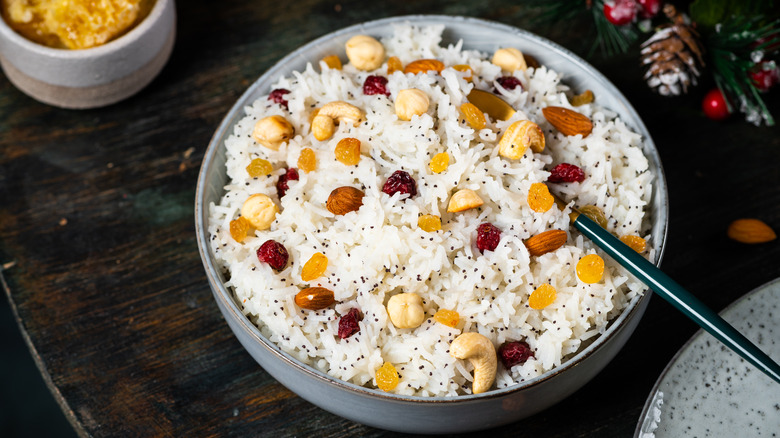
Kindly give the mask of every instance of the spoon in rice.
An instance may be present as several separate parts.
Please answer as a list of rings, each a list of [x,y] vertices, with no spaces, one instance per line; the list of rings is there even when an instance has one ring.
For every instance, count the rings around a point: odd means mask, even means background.
[[[759,348],[707,306],[653,264],[587,216],[572,207],[573,211],[570,215],[572,225],[656,293],[710,334],[780,384],[780,366]],[[468,100],[493,119],[507,120],[516,112],[508,103],[491,93],[474,89],[468,96]],[[567,204],[556,196],[556,203],[563,210]]]

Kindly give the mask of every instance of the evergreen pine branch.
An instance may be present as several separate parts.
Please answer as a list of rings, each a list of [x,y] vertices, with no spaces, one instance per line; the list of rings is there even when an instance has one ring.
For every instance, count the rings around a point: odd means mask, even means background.
[[[544,10],[540,15],[540,19],[545,23],[558,25],[562,22],[566,22],[586,18],[593,21],[596,35],[593,45],[588,55],[589,58],[599,47],[605,56],[610,56],[620,53],[625,53],[638,38],[639,34],[634,24],[622,26],[616,26],[609,22],[604,13],[604,0],[550,0],[545,3]]]
[[[633,24],[621,26],[616,26],[609,22],[603,12],[604,4],[604,0],[594,0],[591,10],[597,33],[597,38],[592,47],[589,56],[593,54],[598,47],[601,47],[602,53],[606,56],[612,56],[616,54],[627,52],[630,46],[638,39],[639,35]]]
[[[576,19],[585,14],[591,6],[589,0],[551,0],[544,3],[544,11],[539,15],[543,23],[550,24],[554,23],[559,24],[563,21],[567,21]]]
[[[739,103],[738,110],[746,114],[747,120],[760,125],[762,118],[769,127],[774,125],[774,120],[761,96],[759,91],[753,83],[749,73],[755,65],[753,54],[758,50],[764,50],[775,47],[780,43],[780,19],[766,24],[761,24],[763,17],[758,16],[751,18],[743,18],[733,17],[717,27],[715,31],[708,36],[707,43],[710,64],[716,84],[726,96]],[[767,39],[762,43],[756,46],[756,40]],[[727,98],[730,111],[735,110]]]

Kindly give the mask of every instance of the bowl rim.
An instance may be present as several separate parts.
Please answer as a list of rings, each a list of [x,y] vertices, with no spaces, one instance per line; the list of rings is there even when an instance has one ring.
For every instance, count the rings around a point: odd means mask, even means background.
[[[13,30],[0,13],[0,37],[5,38],[15,46],[39,56],[62,59],[84,60],[86,58],[100,57],[100,56],[119,51],[129,46],[158,22],[162,16],[167,4],[175,0],[154,0],[154,4],[146,17],[126,33],[104,44],[84,49],[70,49],[52,48],[30,40]]]
[[[261,347],[297,370],[333,387],[362,395],[395,402],[434,404],[461,404],[499,398],[537,386],[576,366],[593,354],[617,334],[631,317],[640,310],[642,301],[650,298],[652,290],[648,289],[632,298],[620,314],[608,323],[607,328],[588,345],[558,366],[534,378],[503,388],[493,389],[484,393],[429,397],[394,394],[362,386],[333,377],[308,365],[293,357],[264,336],[260,331],[241,311],[232,295],[219,278],[219,269],[214,265],[208,240],[207,211],[208,207],[203,201],[206,191],[206,174],[218,151],[225,143],[219,139],[232,127],[232,116],[243,109],[261,86],[267,86],[279,77],[279,72],[289,62],[311,48],[332,39],[373,28],[408,22],[413,25],[422,25],[462,23],[477,25],[519,36],[555,49],[558,55],[564,56],[577,68],[585,71],[601,82],[623,105],[632,122],[627,124],[643,135],[643,153],[652,152],[658,165],[653,183],[654,189],[651,205],[657,195],[662,208],[657,212],[660,235],[652,235],[658,242],[654,264],[659,267],[663,256],[668,229],[668,194],[665,175],[658,151],[642,120],[622,93],[601,73],[577,55],[554,42],[523,29],[486,19],[453,15],[429,14],[416,14],[390,17],[363,22],[335,30],[304,44],[277,61],[249,86],[225,115],[209,142],[199,173],[196,189],[195,216],[198,248],[210,284],[215,296],[246,335]]]

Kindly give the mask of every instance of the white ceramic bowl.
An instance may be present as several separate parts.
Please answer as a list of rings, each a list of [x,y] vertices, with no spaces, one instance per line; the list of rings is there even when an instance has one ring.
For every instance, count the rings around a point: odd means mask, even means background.
[[[491,428],[526,417],[544,409],[568,396],[590,380],[617,354],[637,325],[648,303],[649,293],[633,299],[623,313],[612,322],[604,333],[557,368],[521,384],[476,395],[427,398],[395,395],[337,380],[293,358],[267,339],[243,314],[232,292],[224,286],[225,278],[208,243],[208,207],[211,202],[218,204],[227,183],[224,140],[231,134],[233,125],[243,116],[243,107],[270,91],[272,82],[294,70],[302,70],[307,62],[316,61],[329,54],[338,53],[344,59],[344,44],[354,34],[365,34],[380,37],[392,34],[392,23],[407,22],[417,25],[445,24],[444,44],[463,39],[465,48],[491,53],[499,47],[515,47],[534,56],[543,64],[565,74],[565,82],[577,89],[590,89],[598,96],[599,104],[617,112],[626,124],[644,137],[644,151],[656,176],[652,201],[649,211],[657,265],[662,255],[667,224],[667,197],[665,181],[658,153],[645,127],[634,110],[616,88],[586,62],[556,44],[524,31],[509,26],[472,18],[440,16],[407,16],[380,20],[349,27],[317,39],[285,57],[258,79],[235,104],[214,134],[204,158],[198,181],[196,197],[196,227],[199,249],[215,299],[226,320],[240,342],[268,373],[301,397],[330,412],[375,427],[410,433],[455,433]]]
[[[127,33],[118,38],[100,46],[81,50],[54,49],[28,40],[11,29],[4,20],[0,20],[0,65],[8,78],[17,88],[39,101],[58,107],[80,109],[105,106],[122,100],[140,91],[161,71],[171,54],[175,39],[176,19],[174,0],[157,0],[146,18]]]

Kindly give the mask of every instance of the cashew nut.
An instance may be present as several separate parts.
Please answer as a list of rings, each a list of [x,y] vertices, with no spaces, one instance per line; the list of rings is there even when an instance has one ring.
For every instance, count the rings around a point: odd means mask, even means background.
[[[490,389],[494,382],[497,368],[497,356],[495,348],[492,342],[486,337],[478,333],[470,332],[459,335],[450,345],[450,355],[459,359],[468,359],[474,367],[474,375],[472,389],[473,394],[482,393]]]
[[[509,72],[513,72],[517,70],[521,70],[523,71],[527,69],[527,65],[524,56],[521,51],[515,48],[502,48],[495,52],[492,59],[492,63],[500,67],[504,70]]]
[[[279,210],[271,198],[263,194],[254,194],[245,201],[241,209],[241,215],[247,219],[256,230],[264,230],[268,229],[275,219],[275,217]]]
[[[402,120],[408,121],[411,120],[414,115],[422,115],[428,110],[430,102],[428,96],[421,90],[412,88],[401,90],[396,97],[395,108],[396,115]]]
[[[422,303],[422,298],[418,295],[414,293],[401,293],[391,297],[388,302],[387,307],[387,311],[391,321],[397,328],[415,328],[421,325],[425,319],[425,315]]]
[[[527,148],[530,147],[536,153],[542,152],[545,146],[545,138],[542,130],[538,125],[528,120],[522,120],[512,123],[506,130],[499,142],[499,154],[504,157],[511,159],[519,159],[524,155]]]
[[[385,50],[382,44],[374,38],[366,35],[356,35],[349,39],[346,44],[346,54],[352,64],[359,70],[369,71],[379,68],[384,60]]]
[[[453,194],[450,199],[447,210],[449,212],[460,212],[483,205],[483,201],[473,190],[467,189],[462,189]]]
[[[262,118],[256,123],[251,136],[260,144],[272,150],[278,150],[281,144],[290,139],[294,134],[294,128],[290,122],[283,117],[278,115]]]
[[[323,141],[331,138],[335,131],[336,127],[336,122],[349,122],[356,126],[365,119],[365,113],[359,108],[346,102],[340,101],[333,101],[325,105],[317,111],[311,122],[311,129],[314,136],[317,140]]]

